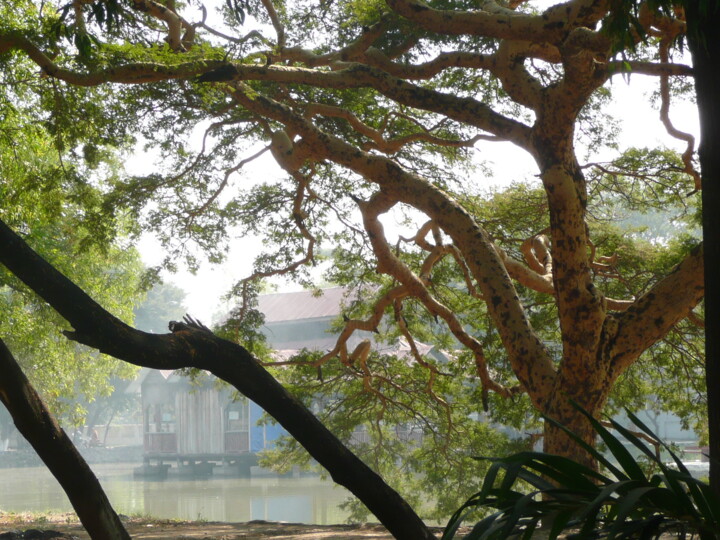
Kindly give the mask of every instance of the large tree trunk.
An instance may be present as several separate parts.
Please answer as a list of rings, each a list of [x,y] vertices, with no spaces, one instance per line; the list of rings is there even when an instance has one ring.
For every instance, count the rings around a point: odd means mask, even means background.
[[[575,406],[578,405],[597,418],[607,399],[607,393],[593,393],[591,399],[587,399],[581,389],[597,385],[597,374],[587,373],[587,384],[580,387],[567,388],[556,393],[549,398],[546,415],[556,421],[579,437],[584,442],[591,446],[595,447],[596,433],[587,417]],[[577,442],[564,431],[546,420],[544,424],[543,439],[543,452],[563,456],[594,469],[597,468],[597,463]]]
[[[46,301],[74,327],[75,331],[65,333],[69,338],[136,365],[160,369],[175,369],[193,367],[206,370],[232,385],[242,394],[254,401],[278,421],[330,474],[333,480],[355,494],[396,538],[410,540],[430,540],[436,538],[403,498],[345,446],[297,399],[269,374],[249,352],[239,345],[215,336],[210,332],[182,323],[171,324],[173,334],[150,334],[133,329],[109,313],[30,248],[24,241],[0,221],[0,262]]]
[[[580,446],[577,442],[558,427],[545,420],[543,428],[543,452],[568,458],[593,469],[597,469],[597,463]],[[587,418],[578,412],[563,417],[555,416],[553,418],[582,439],[585,443],[595,446],[595,433]]]
[[[18,429],[33,447],[63,488],[84,527],[94,540],[130,540],[130,537],[110,503],[95,475],[64,432],[47,409],[39,396],[27,379],[4,342],[0,340],[0,399],[8,409]]]
[[[547,399],[545,414],[572,432],[590,446],[595,446],[596,434],[588,418],[578,407],[597,418],[607,400],[611,386],[607,383],[609,375],[606,370],[596,369],[585,369],[578,371],[566,368],[573,363],[565,361],[560,367],[553,393]],[[597,462],[571,437],[561,429],[546,420],[544,428],[543,450],[548,453],[570,458],[591,468],[597,468]],[[598,364],[608,364],[599,360]]]
[[[720,166],[720,154],[716,148],[720,139],[720,99],[717,92],[720,87],[720,34],[717,27],[720,0],[709,0],[705,2],[685,1],[688,26],[688,44],[692,54],[697,98],[700,115],[701,141],[699,152],[702,180],[703,231],[705,247],[705,294],[706,374],[710,456],[710,486],[720,497],[720,280],[715,272],[720,266]]]
[[[552,129],[548,128],[547,141],[538,133],[539,144],[553,148],[558,154],[554,160],[539,163],[542,170],[541,176],[550,207],[552,273],[562,338],[562,355],[551,391],[543,396],[544,405],[541,410],[548,416],[579,436],[587,443],[594,447],[594,434],[590,422],[571,402],[576,403],[593,415],[598,415],[607,398],[608,388],[602,383],[607,377],[607,363],[597,356],[607,311],[602,293],[594,287],[587,247],[590,243],[585,217],[586,186],[584,177],[574,158],[571,134],[553,137]],[[544,428],[543,448],[545,452],[570,458],[594,468],[594,459],[566,433],[547,421]]]

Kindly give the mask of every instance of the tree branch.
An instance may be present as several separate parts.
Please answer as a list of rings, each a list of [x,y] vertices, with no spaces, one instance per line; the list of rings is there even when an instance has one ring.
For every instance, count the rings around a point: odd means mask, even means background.
[[[260,0],[267,13],[275,30],[277,38],[277,46],[280,50],[285,47],[285,31],[284,27],[280,21],[276,10],[271,0]]]
[[[150,63],[133,63],[115,67],[111,67],[87,73],[75,71],[61,67],[25,37],[16,32],[0,33],[0,52],[16,49],[24,51],[32,61],[40,67],[45,75],[53,77],[78,86],[97,86],[105,83],[112,82],[127,84],[136,84],[176,79],[185,79],[197,76],[227,64],[222,60],[208,60],[169,65]]]
[[[541,406],[548,389],[553,383],[555,372],[549,353],[532,328],[506,270],[487,233],[459,204],[442,191],[417,175],[405,170],[390,159],[364,152],[334,136],[321,131],[308,120],[293,112],[289,108],[237,83],[235,99],[247,109],[260,115],[283,123],[291,130],[301,135],[316,160],[327,159],[346,167],[380,186],[388,196],[420,210],[433,219],[453,240],[462,253],[486,301],[490,315],[497,326],[514,371],[537,405]]]
[[[28,441],[61,485],[87,532],[94,540],[130,540],[130,537],[112,506],[95,475],[66,434],[60,427],[22,371],[4,342],[0,340],[0,399],[10,413],[17,428]]]
[[[473,352],[478,370],[478,374],[485,392],[491,390],[506,398],[513,394],[506,388],[494,381],[490,375],[483,351],[480,342],[466,332],[460,322],[452,311],[432,297],[423,282],[422,278],[416,275],[393,254],[386,241],[383,227],[378,218],[380,214],[385,212],[395,204],[384,193],[380,192],[372,197],[369,202],[358,203],[363,216],[363,220],[375,253],[378,259],[378,271],[392,276],[406,287],[410,295],[420,300],[430,313],[443,319],[454,336],[464,345]],[[423,274],[429,273],[428,260],[425,261]]]
[[[74,331],[64,333],[67,337],[134,364],[152,368],[173,369],[192,367],[206,370],[230,384],[273,416],[330,474],[333,479],[356,495],[396,538],[410,540],[435,538],[420,519],[401,497],[349,450],[298,400],[276,381],[245,348],[188,325],[178,324],[172,334],[150,334],[133,329],[106,311],[83,291],[38,255],[2,222],[0,222],[0,262],[46,301],[74,327]]]
[[[174,51],[181,51],[190,46],[194,38],[195,28],[180,16],[172,9],[152,0],[132,0],[132,6],[135,10],[146,13],[165,22],[168,27],[168,32],[167,41],[170,47]],[[182,35],[183,28],[187,31]]]
[[[199,81],[257,80],[284,83],[306,84],[311,86],[340,89],[369,87],[398,102],[408,106],[440,113],[513,142],[523,148],[530,149],[530,128],[522,123],[501,115],[488,106],[472,98],[452,95],[421,87],[392,76],[370,66],[355,63],[344,69],[333,71],[325,71],[295,67],[277,66],[262,66],[243,64],[229,64],[224,61],[214,61],[192,62],[173,66],[145,63],[128,64],[87,73],[81,73],[60,67],[28,40],[16,33],[0,34],[0,50],[15,48],[23,50],[48,75],[79,86],[94,86],[110,82],[133,84],[185,78],[201,75]]]
[[[608,71],[613,75],[621,74],[622,75],[630,75],[639,74],[653,76],[693,76],[693,67],[684,64],[668,63],[657,63],[649,62],[628,60],[630,61],[617,61],[609,62],[607,66]]]
[[[393,11],[410,20],[421,28],[445,35],[479,35],[494,38],[524,40],[542,43],[560,44],[573,26],[590,26],[600,20],[607,10],[607,2],[588,0],[572,0],[552,7],[540,15],[529,15],[508,9],[491,0],[480,1],[481,9],[472,11],[450,10],[440,10],[432,8],[420,0],[388,0],[387,3]]]
[[[607,345],[610,349],[612,362],[611,369],[611,381],[615,380],[644,351],[656,342],[664,337],[675,324],[692,313],[692,309],[702,300],[704,293],[703,245],[701,245],[691,251],[681,263],[667,276],[654,285],[650,290],[639,298],[623,313],[616,316],[617,328],[609,333]]]
[[[307,49],[296,47],[285,48],[281,51],[280,58],[286,60],[302,63],[309,67],[328,66],[340,62],[354,61],[358,58],[379,38],[387,31],[387,22],[385,18],[381,18],[378,22],[368,28],[354,41],[341,49],[324,54],[319,55]]]
[[[377,332],[378,326],[384,315],[385,310],[396,301],[407,296],[411,293],[405,285],[400,285],[391,289],[381,296],[381,298],[374,304],[371,316],[364,320],[352,319],[347,319],[333,349],[314,362],[314,366],[320,366],[326,362],[340,355],[343,361],[342,354],[345,354],[347,350],[347,342],[356,330],[370,331]]]
[[[434,136],[427,131],[390,139],[385,139],[380,131],[364,123],[348,110],[336,106],[317,103],[311,103],[305,109],[304,116],[309,119],[319,115],[344,119],[359,133],[370,139],[372,143],[364,144],[363,148],[374,148],[386,154],[393,154],[399,151],[405,145],[419,141],[431,143],[437,146],[456,147],[473,147],[478,140],[485,140],[498,141],[498,137],[485,135],[477,135],[467,140],[449,140]]]
[[[700,174],[695,168],[692,162],[695,150],[695,138],[692,134],[681,131],[675,127],[670,118],[670,91],[669,76],[663,73],[660,77],[660,93],[661,99],[660,118],[669,135],[686,143],[686,148],[682,155],[682,159],[684,166],[684,171],[692,177],[694,182],[695,190],[703,189]],[[662,38],[659,48],[660,58],[663,63],[668,63],[669,59],[669,49],[671,41],[676,36],[670,35]]]

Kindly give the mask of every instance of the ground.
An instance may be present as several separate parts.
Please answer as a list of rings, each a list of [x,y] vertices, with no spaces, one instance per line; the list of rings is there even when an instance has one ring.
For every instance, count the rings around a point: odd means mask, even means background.
[[[182,540],[186,539],[215,540],[261,540],[265,539],[284,540],[389,540],[393,538],[384,527],[375,524],[357,525],[312,525],[257,521],[242,523],[195,522],[122,517],[127,529],[134,540]],[[5,514],[0,511],[0,540],[73,538],[86,540],[90,538],[79,523],[74,514],[59,514],[48,516],[37,516],[26,514]],[[52,535],[48,531],[56,531],[62,535]],[[440,535],[439,528],[436,535]]]

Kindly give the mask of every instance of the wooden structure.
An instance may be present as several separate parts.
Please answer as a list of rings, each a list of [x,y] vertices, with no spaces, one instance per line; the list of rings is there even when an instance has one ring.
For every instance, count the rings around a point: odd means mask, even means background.
[[[202,375],[195,381],[174,371],[153,370],[145,368],[127,390],[131,392],[142,392],[144,465],[137,473],[143,474],[165,474],[172,463],[176,463],[179,471],[189,474],[205,474],[213,471],[214,465],[222,465],[224,470],[246,474],[256,462],[255,453],[273,446],[275,441],[285,433],[281,427],[273,424],[257,425],[264,412],[256,404],[222,386],[212,376]],[[264,335],[280,357],[287,357],[302,349],[328,350],[334,346],[336,337],[329,332],[330,324],[341,312],[345,288],[330,288],[317,297],[309,291],[264,295],[259,298],[259,308],[265,315]],[[389,346],[375,342],[372,332],[357,332],[348,343],[348,347],[355,347],[362,339],[370,339],[375,349],[385,353],[408,354],[410,348],[403,342]],[[419,344],[422,353],[430,352],[431,346]]]
[[[142,383],[142,397],[144,421],[144,448],[147,453],[209,454],[249,452],[249,428],[247,399],[234,402],[229,398],[229,392],[218,391],[209,381],[195,386],[186,378],[172,372],[149,370]]]
[[[244,397],[235,395],[229,388],[220,386],[212,376],[202,375],[194,381],[176,372],[144,369],[135,383],[139,388],[142,396],[144,465],[136,473],[147,475],[164,475],[172,463],[176,464],[179,472],[194,475],[212,473],[214,465],[220,465],[229,473],[247,474],[251,466],[256,464],[255,453],[273,444],[282,432],[280,427],[272,425],[257,425],[262,415],[262,410]]]

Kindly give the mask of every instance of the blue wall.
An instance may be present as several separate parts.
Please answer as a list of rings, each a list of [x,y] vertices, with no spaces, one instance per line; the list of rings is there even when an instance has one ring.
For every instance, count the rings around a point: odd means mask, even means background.
[[[278,424],[272,424],[258,425],[258,421],[263,416],[264,412],[260,406],[250,400],[250,415],[249,419],[250,441],[250,451],[254,453],[261,451],[266,448],[270,448],[274,447],[274,442],[281,436],[287,435],[287,432]]]

